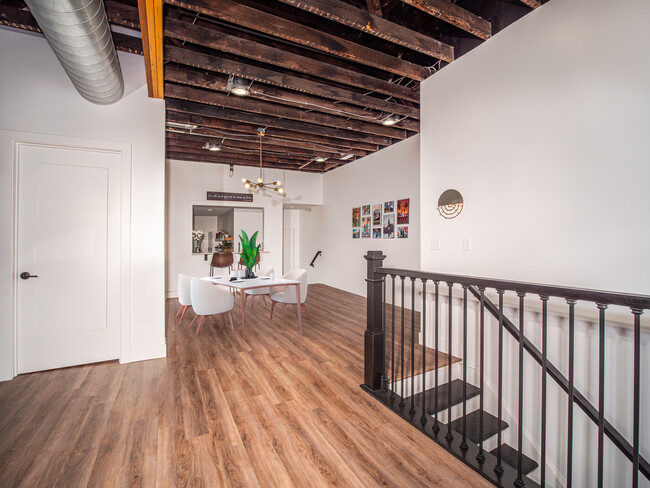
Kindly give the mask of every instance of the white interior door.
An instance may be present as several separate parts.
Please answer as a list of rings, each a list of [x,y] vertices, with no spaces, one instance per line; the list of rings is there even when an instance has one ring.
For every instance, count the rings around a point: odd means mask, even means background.
[[[119,358],[120,276],[120,206],[121,156],[119,152],[21,144],[17,150],[18,172],[18,216],[17,269],[19,276],[16,289],[17,347],[17,373],[23,373]],[[24,273],[37,276],[28,278]]]

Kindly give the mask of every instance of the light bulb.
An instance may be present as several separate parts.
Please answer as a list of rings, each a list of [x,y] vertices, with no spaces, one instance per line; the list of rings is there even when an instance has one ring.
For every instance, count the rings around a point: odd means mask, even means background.
[[[283,188],[279,188],[277,191],[282,194],[283,192],[284,194]]]
[[[263,181],[263,180],[261,177],[257,179],[257,183],[262,183]]]
[[[245,96],[249,95],[249,91],[247,87],[243,86],[236,86],[232,88],[231,93],[232,93],[238,96]]]
[[[277,185],[281,185],[281,181],[279,180],[274,183]]]
[[[247,179],[246,178],[242,178],[242,182],[245,183],[246,183]]]
[[[243,186],[247,189],[251,188],[250,187],[250,184],[248,183],[247,183]]]

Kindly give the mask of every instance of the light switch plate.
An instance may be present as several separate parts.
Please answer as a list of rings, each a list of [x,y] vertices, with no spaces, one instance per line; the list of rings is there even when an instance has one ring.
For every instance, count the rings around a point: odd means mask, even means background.
[[[440,250],[440,239],[433,239],[430,244],[431,248],[431,250],[438,251]]]
[[[463,250],[466,251],[471,251],[471,239],[469,238],[464,238],[463,241]]]

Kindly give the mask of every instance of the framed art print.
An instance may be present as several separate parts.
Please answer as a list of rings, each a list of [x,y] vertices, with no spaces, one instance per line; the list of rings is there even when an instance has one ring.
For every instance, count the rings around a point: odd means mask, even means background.
[[[363,205],[362,208],[362,216],[370,216],[370,205]]]
[[[372,225],[375,226],[380,226],[381,224],[382,206],[381,204],[377,204],[372,206]]]
[[[372,229],[372,235],[373,239],[380,239],[382,236],[382,231],[381,227],[377,227]]]
[[[370,238],[371,232],[371,221],[370,217],[363,217],[362,220],[362,226],[361,237],[364,238]]]
[[[409,199],[403,199],[397,201],[397,224],[409,224]]]
[[[352,209],[352,227],[359,227],[360,225],[360,207],[357,207]]]
[[[352,230],[352,235],[353,239],[359,239],[360,237],[360,229],[358,228],[356,228]]]
[[[393,213],[394,211],[394,201],[386,201],[388,202],[384,202],[384,213]]]
[[[403,238],[408,238],[408,226],[404,225],[398,225],[397,228],[397,237],[398,239]]]
[[[395,214],[384,214],[383,219],[383,238],[394,238]]]

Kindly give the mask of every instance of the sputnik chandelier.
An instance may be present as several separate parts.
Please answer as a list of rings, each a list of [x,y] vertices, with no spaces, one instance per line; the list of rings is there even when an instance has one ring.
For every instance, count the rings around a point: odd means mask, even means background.
[[[267,188],[271,190],[275,191],[281,194],[284,193],[284,189],[282,188],[280,180],[272,182],[265,183],[263,180],[262,148],[262,138],[265,134],[265,128],[258,128],[257,131],[259,137],[260,147],[259,151],[260,157],[260,170],[258,179],[254,182],[242,177],[242,182],[246,189],[250,189],[254,191],[261,189]]]

